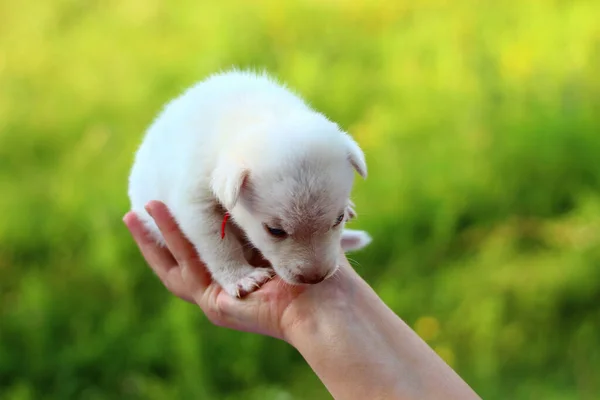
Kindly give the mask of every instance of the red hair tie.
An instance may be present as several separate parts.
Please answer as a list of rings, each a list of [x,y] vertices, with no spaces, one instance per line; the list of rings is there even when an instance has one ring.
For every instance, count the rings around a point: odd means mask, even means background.
[[[226,212],[223,219],[221,229],[221,238],[222,240],[225,236],[225,230],[227,221],[230,216],[231,215],[227,212]]]

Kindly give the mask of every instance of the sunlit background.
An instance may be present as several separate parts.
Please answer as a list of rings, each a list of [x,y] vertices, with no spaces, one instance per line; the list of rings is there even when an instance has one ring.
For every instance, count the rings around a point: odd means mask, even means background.
[[[600,390],[600,2],[579,0],[547,1],[406,0],[368,1],[148,1],[0,0],[0,399],[326,399],[331,398],[300,356],[284,342],[213,327],[197,309],[167,293],[144,262],[120,219],[128,209],[127,176],[134,152],[146,127],[165,102],[208,74],[231,66],[265,68],[302,94],[310,103],[353,134],[366,153],[370,175],[366,181],[357,180],[354,196],[360,218],[351,227],[369,230],[375,240],[367,250],[350,256],[357,269],[392,308],[485,399],[599,399]]]

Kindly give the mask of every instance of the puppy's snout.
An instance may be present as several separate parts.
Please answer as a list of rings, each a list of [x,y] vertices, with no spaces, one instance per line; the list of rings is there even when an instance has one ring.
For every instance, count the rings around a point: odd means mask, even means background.
[[[316,284],[321,282],[327,278],[328,274],[314,273],[305,273],[297,276],[298,281],[304,284]]]

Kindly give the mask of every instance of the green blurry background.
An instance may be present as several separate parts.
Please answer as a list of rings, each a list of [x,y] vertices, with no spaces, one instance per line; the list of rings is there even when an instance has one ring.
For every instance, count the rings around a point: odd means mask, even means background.
[[[206,75],[230,66],[265,67],[354,135],[366,152],[371,174],[365,183],[358,179],[354,195],[360,218],[351,226],[369,230],[375,239],[369,249],[351,256],[357,269],[376,290],[479,394],[488,399],[598,399],[600,391],[600,1],[530,1],[367,1],[145,1],[1,0],[0,15],[0,399],[326,399],[330,397],[299,355],[283,342],[211,326],[197,309],[167,293],[145,264],[120,219],[128,209],[126,181],[133,154],[145,130],[163,103]]]

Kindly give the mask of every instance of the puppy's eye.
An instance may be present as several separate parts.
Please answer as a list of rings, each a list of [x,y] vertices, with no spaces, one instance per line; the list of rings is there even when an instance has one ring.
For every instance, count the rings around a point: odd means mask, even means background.
[[[336,220],[335,224],[333,225],[335,226],[339,225],[344,219],[345,215],[343,214],[341,214]]]
[[[265,226],[265,227],[269,234],[275,237],[280,238],[284,238],[288,235],[287,234],[284,230],[276,228],[272,228],[266,225]]]

